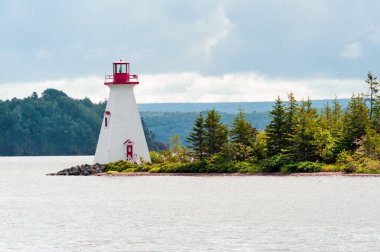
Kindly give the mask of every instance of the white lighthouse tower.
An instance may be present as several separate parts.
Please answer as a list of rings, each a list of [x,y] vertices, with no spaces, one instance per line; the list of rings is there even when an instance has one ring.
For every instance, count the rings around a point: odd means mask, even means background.
[[[94,159],[94,163],[106,164],[110,162],[114,162],[120,160],[125,160],[139,164],[141,158],[146,161],[150,162],[150,157],[142,125],[133,90],[134,87],[139,84],[137,75],[131,75],[129,69],[129,63],[121,60],[118,62],[113,63],[113,75],[106,75],[104,84],[110,88],[109,96],[98,141]]]

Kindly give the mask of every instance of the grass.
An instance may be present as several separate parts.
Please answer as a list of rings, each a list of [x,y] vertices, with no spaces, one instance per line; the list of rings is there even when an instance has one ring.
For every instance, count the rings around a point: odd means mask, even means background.
[[[244,173],[249,174],[275,172],[280,172],[285,174],[296,173],[338,172],[351,173],[380,174],[380,161],[367,158],[361,158],[355,161],[347,162],[343,164],[324,164],[313,162],[304,162],[280,164],[278,169],[276,170],[266,166],[274,164],[267,162],[260,164],[242,161],[225,161],[213,158],[202,161],[188,162],[187,163],[173,162],[156,163],[152,164],[147,163],[140,165],[132,164],[122,160],[112,163],[107,164],[105,171],[109,174],[141,172],[158,173]]]

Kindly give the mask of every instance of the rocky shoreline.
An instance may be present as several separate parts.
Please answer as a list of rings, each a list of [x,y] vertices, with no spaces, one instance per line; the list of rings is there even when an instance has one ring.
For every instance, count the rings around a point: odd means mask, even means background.
[[[105,173],[104,172],[105,165],[102,165],[97,163],[97,164],[92,165],[86,164],[74,166],[60,171],[55,173],[46,174],[46,175],[51,176],[86,176],[93,175],[101,173]]]

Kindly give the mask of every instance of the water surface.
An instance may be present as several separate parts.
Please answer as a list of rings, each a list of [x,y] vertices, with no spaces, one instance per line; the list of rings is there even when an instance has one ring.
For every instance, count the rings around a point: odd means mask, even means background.
[[[44,175],[73,165],[92,162],[92,157],[0,157],[0,251],[380,251],[380,177],[254,177],[96,177],[53,177]]]

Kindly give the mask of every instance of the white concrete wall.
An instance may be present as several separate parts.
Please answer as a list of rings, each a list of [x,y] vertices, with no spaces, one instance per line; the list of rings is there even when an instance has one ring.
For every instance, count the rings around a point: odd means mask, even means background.
[[[106,111],[110,111],[111,115],[109,116],[108,125],[106,128],[103,117],[102,126],[99,137],[94,160],[94,163],[104,164],[121,160],[126,160],[126,146],[123,144],[128,138],[134,142],[133,153],[137,154],[145,160],[150,162],[150,158],[145,136],[144,134],[140,117],[133,90],[135,85],[123,84],[119,84],[115,85],[108,85],[110,88],[110,92],[106,108]]]

